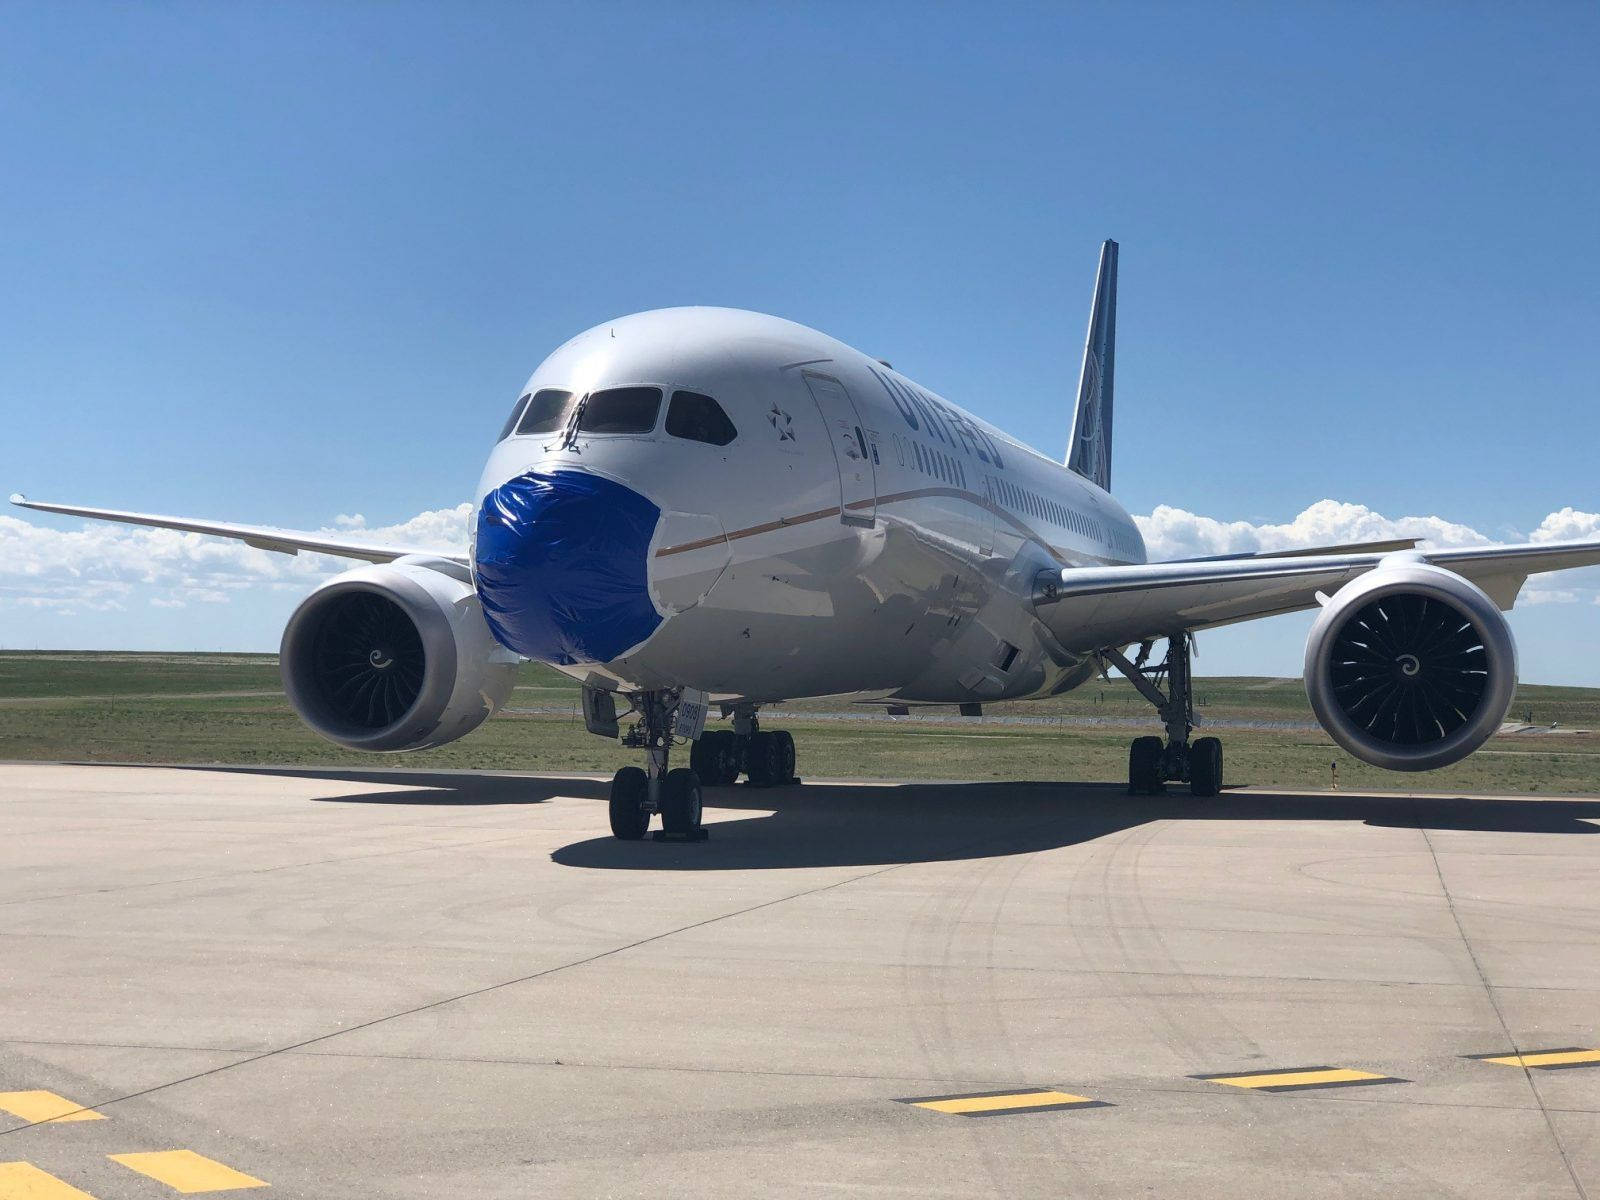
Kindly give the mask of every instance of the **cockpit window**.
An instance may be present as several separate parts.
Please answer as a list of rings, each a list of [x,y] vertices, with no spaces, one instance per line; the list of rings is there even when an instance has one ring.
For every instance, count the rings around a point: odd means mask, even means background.
[[[634,434],[651,432],[655,427],[662,397],[661,389],[653,387],[625,387],[594,392],[585,400],[579,424],[579,432],[606,434]]]
[[[720,405],[712,397],[688,391],[675,391],[670,403],[665,426],[667,434],[676,437],[721,446],[728,445],[737,435],[737,430]]]
[[[499,434],[496,442],[501,441],[510,436],[530,398],[530,393],[524,393],[518,400],[513,410]]]
[[[532,396],[516,429],[518,435],[554,432],[562,428],[565,422],[571,395],[568,391],[543,389]]]

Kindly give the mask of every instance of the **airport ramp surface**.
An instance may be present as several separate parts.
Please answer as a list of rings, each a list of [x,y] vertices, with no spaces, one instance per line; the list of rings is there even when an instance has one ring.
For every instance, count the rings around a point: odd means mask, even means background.
[[[905,1196],[1600,1196],[1600,800],[1230,791],[1213,801],[1128,795],[1097,785],[819,782],[784,789],[709,789],[705,844],[620,843],[607,836],[604,779],[460,772],[0,764],[0,1196],[114,1199],[240,1191],[303,1198]]]

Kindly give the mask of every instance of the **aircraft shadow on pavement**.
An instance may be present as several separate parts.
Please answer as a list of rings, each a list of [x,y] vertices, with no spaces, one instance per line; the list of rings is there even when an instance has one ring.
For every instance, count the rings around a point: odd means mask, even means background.
[[[68,765],[118,766],[133,769],[184,770],[327,781],[333,784],[386,785],[393,789],[380,792],[357,790],[342,793],[330,788],[330,794],[310,798],[321,803],[413,805],[436,806],[480,806],[538,804],[557,796],[606,800],[609,780],[576,776],[543,776],[407,769],[353,769],[219,765],[78,763]]]
[[[551,853],[553,862],[572,867],[630,870],[745,870],[931,862],[1030,853],[1077,844],[1155,820],[1280,821],[1350,821],[1376,827],[1501,833],[1600,834],[1600,799],[1508,798],[1228,791],[1213,799],[1194,799],[1181,784],[1163,796],[1130,796],[1121,785],[1048,782],[959,782],[955,783],[815,783],[768,789],[733,787],[704,789],[711,838],[701,843],[624,842],[606,835],[569,844]],[[419,805],[449,807],[537,804],[558,796],[595,800],[600,820],[610,782],[594,777],[380,769],[368,770],[241,766],[192,766],[185,769],[393,787],[383,792],[331,790],[313,799],[319,803]],[[717,819],[730,811],[749,814],[733,820]]]
[[[1600,800],[1548,800],[1229,792],[1210,800],[1193,799],[1181,786],[1165,796],[1129,796],[1120,784],[988,783],[857,785],[824,783],[774,789],[716,788],[704,792],[708,817],[733,809],[753,814],[738,820],[713,820],[708,842],[689,844],[623,842],[604,836],[556,849],[551,858],[559,864],[578,867],[647,870],[729,870],[889,864],[940,861],[1037,852],[1077,844],[1154,820],[1283,821],[1351,821],[1377,827],[1515,833],[1599,834]]]

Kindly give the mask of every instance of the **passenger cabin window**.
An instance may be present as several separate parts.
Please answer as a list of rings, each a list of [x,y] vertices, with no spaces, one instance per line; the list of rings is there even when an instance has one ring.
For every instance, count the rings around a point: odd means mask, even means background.
[[[498,436],[497,441],[502,441],[510,436],[531,397],[529,393],[524,393],[518,400]]]
[[[557,432],[564,427],[572,394],[564,390],[544,389],[534,394],[529,401],[516,428],[517,435]]]
[[[669,407],[665,425],[666,432],[671,436],[724,447],[737,436],[737,430],[723,409],[711,396],[682,390],[674,392]]]
[[[579,423],[579,432],[595,434],[637,434],[650,432],[655,428],[662,397],[661,389],[653,387],[625,387],[594,392],[585,401]]]

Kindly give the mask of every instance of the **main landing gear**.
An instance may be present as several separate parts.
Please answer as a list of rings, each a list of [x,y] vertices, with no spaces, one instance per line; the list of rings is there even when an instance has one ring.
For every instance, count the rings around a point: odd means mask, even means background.
[[[733,730],[706,731],[695,743],[691,752],[691,765],[706,786],[725,786],[733,784],[741,773],[747,774],[749,783],[757,787],[777,786],[798,782],[795,772],[796,754],[794,739],[787,731],[761,731],[754,709],[735,709]]]
[[[1115,666],[1157,709],[1167,730],[1165,743],[1160,737],[1146,736],[1135,739],[1130,747],[1128,781],[1130,794],[1162,794],[1168,781],[1187,781],[1193,797],[1214,797],[1221,791],[1223,775],[1222,746],[1215,736],[1189,740],[1194,727],[1193,696],[1190,668],[1192,641],[1190,634],[1181,631],[1168,637],[1166,661],[1152,667],[1146,666],[1152,643],[1144,642],[1135,661],[1129,661],[1117,648],[1102,649],[1101,657]],[[1167,676],[1167,692],[1163,694],[1156,681]]]
[[[674,690],[643,693],[635,700],[640,719],[623,737],[623,745],[646,750],[647,766],[643,769],[633,766],[623,768],[614,775],[610,791],[609,814],[612,833],[622,840],[639,840],[647,833],[652,814],[660,812],[663,828],[657,839],[704,840],[707,835],[702,823],[701,779],[692,768],[667,769],[679,696]]]

